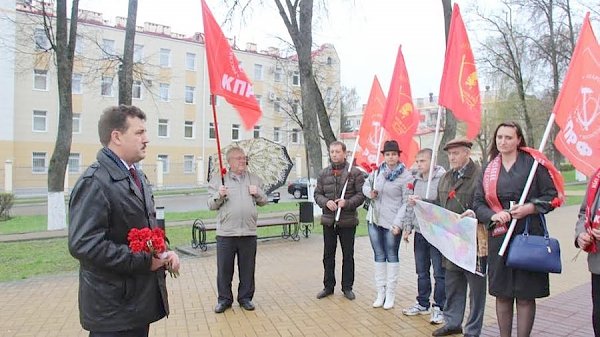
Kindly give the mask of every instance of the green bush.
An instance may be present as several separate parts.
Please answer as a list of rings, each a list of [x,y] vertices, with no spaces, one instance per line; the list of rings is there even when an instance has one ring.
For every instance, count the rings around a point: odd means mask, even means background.
[[[11,193],[0,193],[0,221],[9,219],[10,217],[10,210],[11,210],[14,203],[15,196]]]
[[[561,172],[574,170],[574,166],[570,163],[561,163],[559,169]]]

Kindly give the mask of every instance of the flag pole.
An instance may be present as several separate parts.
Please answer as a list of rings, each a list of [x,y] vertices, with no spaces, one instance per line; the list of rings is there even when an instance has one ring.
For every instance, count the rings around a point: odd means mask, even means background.
[[[432,180],[432,175],[435,164],[437,159],[437,155],[438,147],[437,145],[440,131],[441,116],[443,109],[442,105],[438,105],[438,111],[434,139],[432,149],[432,154],[431,159],[428,176],[427,186],[426,190],[425,199],[428,199],[429,197],[430,188]]]
[[[221,177],[222,185],[224,185],[224,169],[221,152],[221,148],[217,118],[216,109],[216,96],[213,94],[211,94],[210,99],[211,104],[213,113],[213,118],[215,131],[215,135],[217,147],[217,153],[219,164],[219,173]]]
[[[519,201],[518,205],[523,205],[526,198],[528,194],[534,177],[537,169],[539,165],[539,161],[534,161],[531,169],[525,186],[522,194]],[[510,225],[500,249],[498,255],[503,256],[507,248],[508,244],[516,226],[517,220],[513,218]],[[548,138],[555,119],[555,113],[553,112],[550,116],[545,130],[538,150],[542,153]]]
[[[355,142],[353,151],[350,162],[349,161],[348,174],[349,174],[353,166],[354,159],[357,148],[359,141],[360,135],[358,135]],[[345,195],[346,189],[347,189],[348,179],[346,179],[344,186],[341,193],[340,199],[343,199]],[[339,220],[341,212],[341,208],[338,207],[335,218],[336,223]]]

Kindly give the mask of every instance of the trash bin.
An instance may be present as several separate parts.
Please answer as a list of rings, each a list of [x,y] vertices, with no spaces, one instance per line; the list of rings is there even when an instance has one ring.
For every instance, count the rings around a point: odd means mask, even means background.
[[[302,223],[314,223],[313,203],[309,201],[305,201],[307,202],[299,202],[299,218],[300,218],[299,222]]]

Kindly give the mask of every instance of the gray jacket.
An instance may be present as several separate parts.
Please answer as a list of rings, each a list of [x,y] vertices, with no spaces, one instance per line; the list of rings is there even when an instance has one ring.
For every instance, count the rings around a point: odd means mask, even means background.
[[[240,176],[235,176],[231,172],[227,172],[224,177],[225,185],[228,189],[228,195],[223,199],[219,194],[219,188],[221,185],[221,179],[220,175],[215,175],[209,184],[209,193],[208,206],[210,210],[218,210],[216,235],[220,236],[256,236],[256,225],[258,214],[256,206],[264,206],[268,201],[266,194],[261,189],[263,182],[259,177],[252,173],[247,172]],[[255,185],[259,187],[258,195],[252,196],[249,192],[249,185]]]
[[[373,217],[372,222],[377,225],[386,228],[393,226],[404,227],[404,223],[410,220],[413,216],[413,209],[406,207],[408,196],[413,192],[408,188],[408,184],[413,182],[413,177],[409,170],[405,169],[394,181],[388,181],[385,177],[385,172],[377,170],[371,173],[368,180],[363,186],[362,192],[366,196],[370,196],[372,190],[377,190],[378,194],[376,198],[371,200],[370,208],[373,213]]]
[[[438,185],[441,177],[445,174],[446,171],[443,167],[436,165],[433,172],[432,177],[431,184],[429,188],[429,192],[428,199],[436,200],[437,196]],[[414,187],[413,194],[420,197],[421,199],[425,199],[427,187],[428,179],[424,179],[421,173],[417,173],[413,176],[415,181],[413,183]],[[412,231],[414,229],[415,232],[420,232],[418,221],[413,211],[412,213],[413,215],[411,219],[405,223],[405,227],[404,230]],[[407,207],[412,208],[411,205]]]
[[[576,224],[575,233],[575,244],[578,248],[577,237],[580,233],[585,232],[585,212],[586,208],[587,192],[583,200],[582,204],[580,208],[578,220]],[[589,271],[594,274],[600,274],[600,248],[598,253],[589,253],[587,258]],[[594,202],[592,209],[594,213],[596,209],[600,206],[600,198],[597,196]],[[599,244],[597,241],[597,245]]]

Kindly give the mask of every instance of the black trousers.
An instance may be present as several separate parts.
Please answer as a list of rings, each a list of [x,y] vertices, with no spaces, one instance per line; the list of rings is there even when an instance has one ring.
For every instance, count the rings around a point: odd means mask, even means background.
[[[148,337],[149,331],[149,325],[147,325],[142,327],[131,330],[124,331],[110,332],[98,332],[90,331],[89,337]]]
[[[323,226],[324,251],[323,256],[324,276],[323,283],[325,289],[333,290],[336,284],[335,275],[335,259],[338,236],[343,256],[342,263],[342,290],[352,290],[354,279],[354,246],[356,227],[341,228],[338,226]]]
[[[217,236],[217,277],[218,303],[232,304],[233,300],[233,296],[231,287],[234,271],[234,263],[237,254],[239,281],[237,300],[240,303],[252,300],[255,290],[255,264],[257,248],[257,236],[251,236],[231,237],[221,236]]]
[[[596,337],[600,337],[600,275],[591,273],[591,277],[592,295],[593,309],[592,316],[594,333]]]

